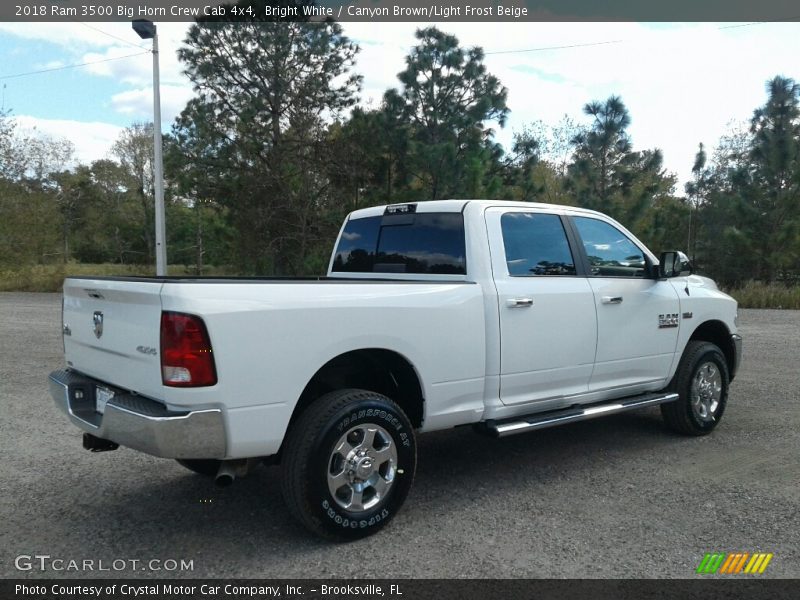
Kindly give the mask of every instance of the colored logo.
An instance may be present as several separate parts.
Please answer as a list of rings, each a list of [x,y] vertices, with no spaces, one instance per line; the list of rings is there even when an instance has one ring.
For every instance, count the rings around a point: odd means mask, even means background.
[[[701,574],[758,574],[764,573],[769,563],[773,557],[773,553],[755,553],[751,554],[746,552],[732,553],[726,553],[719,552],[715,553],[706,553],[704,557],[697,568],[696,573]]]

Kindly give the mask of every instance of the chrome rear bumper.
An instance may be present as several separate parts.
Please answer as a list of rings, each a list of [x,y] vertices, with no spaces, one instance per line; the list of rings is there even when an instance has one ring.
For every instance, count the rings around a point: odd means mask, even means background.
[[[218,409],[176,412],[168,410],[164,405],[146,398],[117,390],[113,398],[108,401],[102,414],[95,411],[95,391],[97,386],[109,387],[101,382],[67,370],[59,370],[51,373],[49,377],[50,392],[56,404],[80,429],[97,437],[159,457],[170,458],[225,458],[226,440],[222,411]]]

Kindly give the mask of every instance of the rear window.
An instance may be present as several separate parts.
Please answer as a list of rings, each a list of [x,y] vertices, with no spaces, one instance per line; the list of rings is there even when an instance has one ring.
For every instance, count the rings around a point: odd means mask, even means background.
[[[416,213],[379,216],[348,220],[336,251],[332,270],[336,272],[439,274],[466,274],[465,241],[463,215],[459,213]]]

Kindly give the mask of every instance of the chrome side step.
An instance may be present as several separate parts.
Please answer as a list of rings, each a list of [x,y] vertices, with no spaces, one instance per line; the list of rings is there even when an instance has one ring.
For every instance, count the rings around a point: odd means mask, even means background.
[[[673,401],[679,398],[678,393],[650,393],[617,400],[607,403],[589,405],[584,407],[578,406],[560,410],[541,413],[500,421],[489,420],[485,424],[485,431],[497,437],[501,437],[594,418]]]

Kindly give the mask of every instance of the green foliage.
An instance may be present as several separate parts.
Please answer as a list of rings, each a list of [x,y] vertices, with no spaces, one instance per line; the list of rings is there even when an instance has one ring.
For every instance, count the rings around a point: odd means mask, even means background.
[[[350,73],[358,50],[336,23],[256,22],[239,23],[200,22],[191,27],[179,55],[198,94],[185,108],[174,127],[169,160],[179,194],[191,203],[210,203],[223,210],[236,232],[234,250],[243,273],[302,273],[310,255],[323,239],[330,240],[329,218],[331,146],[322,119],[355,105],[361,77]]]
[[[584,104],[584,122],[565,118],[552,128],[537,120],[516,133],[508,153],[494,141],[493,125],[503,126],[509,113],[504,85],[486,69],[481,48],[463,48],[456,37],[431,26],[418,30],[396,88],[387,90],[380,106],[357,106],[361,77],[353,71],[359,48],[332,22],[199,22],[191,27],[179,55],[196,91],[164,140],[168,261],[187,274],[223,272],[294,275],[323,273],[342,219],[349,211],[371,205],[448,198],[496,198],[579,206],[600,210],[618,219],[654,250],[688,250],[699,270],[732,289],[746,306],[796,306],[800,273],[800,84],[779,75],[766,83],[767,100],[745,125],[722,137],[712,154],[700,143],[684,197],[675,194],[675,176],[665,171],[659,148],[637,149],[628,132],[632,117],[620,96]],[[0,289],[57,289],[65,273],[152,273],[154,214],[152,123],[135,123],[122,132],[108,159],[71,167],[71,143],[17,130],[6,112],[0,116]],[[241,1],[240,6],[265,4]]]
[[[486,126],[486,121],[495,121],[503,127],[509,110],[506,105],[507,91],[496,77],[488,73],[483,62],[483,50],[477,47],[466,49],[460,47],[457,38],[433,26],[416,31],[417,44],[406,58],[406,69],[398,74],[402,90],[390,89],[385,94],[384,107],[403,127],[408,136],[408,151],[406,159],[414,188],[419,190],[417,200],[488,196],[499,188],[499,179],[494,178],[495,162],[500,154],[492,141],[492,130]]]
[[[0,179],[0,267],[30,263],[41,263],[53,260],[59,252],[59,231],[60,215],[52,194],[42,190],[29,188],[21,184]]]
[[[627,108],[618,96],[611,96],[604,102],[593,101],[584,106],[584,113],[592,119],[589,129],[578,133],[573,140],[575,147],[575,160],[569,167],[568,190],[573,193],[578,205],[603,212],[633,227],[642,220],[658,198],[663,198],[671,194],[675,181],[674,177],[663,170],[661,151],[657,149],[634,152],[627,129],[631,121]]]
[[[699,264],[725,284],[734,285],[754,278],[769,283],[774,281],[797,282],[800,277],[800,136],[800,85],[790,79],[778,76],[767,82],[767,103],[755,110],[748,130],[735,131],[721,140],[712,165],[707,168],[698,158],[694,180],[687,191],[693,197],[697,207],[696,252]]]

